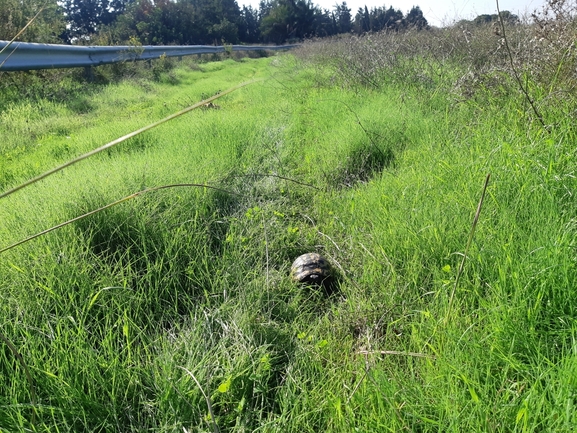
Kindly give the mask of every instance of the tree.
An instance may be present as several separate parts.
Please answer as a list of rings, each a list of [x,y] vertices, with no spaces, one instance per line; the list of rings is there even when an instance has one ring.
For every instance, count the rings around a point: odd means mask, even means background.
[[[289,17],[289,30],[290,28],[289,38],[301,40],[308,37],[317,36],[317,30],[319,30],[326,24],[328,19],[330,26],[330,19],[327,14],[323,16],[323,11],[314,5],[311,0],[288,0],[290,14]]]
[[[383,8],[373,8],[369,11],[367,7],[361,9],[360,7],[355,17],[355,22],[354,26],[357,33],[362,33],[371,31],[376,32],[384,30],[391,30],[396,31],[402,29],[404,22],[403,13],[399,10],[390,7],[387,9]]]
[[[384,20],[385,24],[384,28],[392,30],[400,30],[403,24],[403,14],[400,10],[396,10],[390,6],[385,13]]]
[[[40,12],[24,33],[17,38],[21,41],[50,43],[61,42],[61,36],[65,29],[65,18],[62,10],[58,5],[56,0],[41,1],[31,0],[0,0],[0,40],[10,40],[15,37],[38,12]]]
[[[274,6],[272,0],[260,0],[259,5],[259,22],[267,15],[271,12]]]
[[[283,43],[289,37],[291,20],[289,7],[287,3],[283,1],[283,2],[277,0],[274,4],[270,3],[266,4],[265,10],[261,10],[260,32],[264,42],[271,42],[279,44]]]
[[[491,23],[496,16],[497,15],[483,14],[482,15],[478,15],[472,22],[476,25],[481,25],[489,23]]]
[[[428,28],[428,23],[424,16],[422,10],[417,6],[413,6],[413,7],[406,16],[405,20],[407,27],[411,28],[415,28],[418,30],[420,30]]]
[[[188,44],[199,43],[203,44],[222,43],[234,43],[238,42],[238,24],[240,21],[240,10],[235,0],[181,0],[176,3],[186,4],[190,9],[186,15],[188,33],[194,34],[194,37],[189,38],[192,42],[182,42]]]
[[[483,14],[477,16],[472,22],[473,24],[478,25],[482,25],[497,22],[499,22],[499,16],[496,14]],[[501,11],[501,16],[506,24],[518,24],[520,21],[518,16],[510,12],[511,11],[506,11]]]
[[[390,23],[389,22],[390,18],[388,16],[388,11],[384,8],[373,8],[370,12],[370,26],[372,31],[380,31],[387,28]]]
[[[318,37],[325,37],[333,35],[336,33],[335,21],[333,19],[333,14],[328,10],[322,10],[316,6],[313,10],[313,30],[311,34],[304,36],[307,37],[313,36]]]
[[[267,3],[262,2],[260,31],[265,42],[282,43],[289,39],[293,39],[300,40],[307,37],[317,36],[320,33],[327,33],[326,29],[330,26],[330,15],[314,6],[310,0],[274,0]]]
[[[259,41],[260,37],[260,33],[259,24],[260,24],[258,11],[254,9],[250,6],[243,6],[240,14],[240,18],[238,28],[238,33],[240,41],[245,42],[251,43],[255,43]]]
[[[505,11],[501,11],[501,16],[503,20],[505,23],[514,25],[520,23],[520,19],[519,18],[516,14],[512,14],[510,11],[504,10]],[[497,18],[498,20],[498,16],[496,16]]]
[[[367,7],[365,4],[363,15],[363,31],[366,32],[367,32],[371,30],[371,21],[369,12]]]
[[[355,31],[359,34],[371,31],[370,30],[370,15],[367,7],[366,6],[363,8],[359,8],[355,17],[355,25],[354,23]]]
[[[209,34],[216,45],[223,44],[235,44],[239,42],[238,31],[238,26],[227,19],[223,18],[217,23],[212,26],[209,31]]]
[[[125,12],[126,8],[131,0],[65,0],[61,2],[68,22],[68,27],[66,32],[66,36],[69,41],[80,38],[88,38],[99,30],[101,26],[111,24],[120,15]]]
[[[133,37],[143,44],[159,45],[164,44],[176,44],[183,45],[206,44],[239,43],[241,37],[239,32],[242,27],[245,36],[249,25],[253,25],[250,31],[254,42],[255,34],[255,23],[243,21],[240,10],[235,0],[182,0],[178,1],[170,0],[139,0],[138,3],[131,5],[123,15],[119,17],[111,29],[111,33],[118,39],[125,41]],[[245,16],[254,18],[255,11],[251,9],[252,13],[248,12]]]
[[[352,21],[351,9],[347,5],[346,1],[345,1],[339,5],[337,4],[334,9],[334,13],[336,28],[336,33],[349,33],[352,29],[353,24]]]

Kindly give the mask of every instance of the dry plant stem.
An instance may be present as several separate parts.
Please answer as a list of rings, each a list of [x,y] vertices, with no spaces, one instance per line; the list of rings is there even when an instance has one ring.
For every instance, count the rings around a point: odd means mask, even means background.
[[[7,56],[1,64],[0,62],[0,71],[1,73],[1,69],[5,62],[10,58],[12,54],[16,51],[17,47],[15,47]],[[0,49],[0,55],[8,46],[7,44],[1,51]]]
[[[522,92],[527,100],[540,123],[545,130],[550,133],[550,132],[545,123],[542,116],[528,92],[527,88],[524,86],[514,65],[513,57],[508,43],[508,39],[506,33],[504,21],[501,14],[498,0],[496,0],[496,5],[500,24],[506,48],[513,74]]]
[[[0,254],[22,244],[65,226],[82,219],[117,205],[128,200],[149,192],[178,187],[192,187],[207,188],[231,194],[242,196],[243,195],[220,188],[204,184],[186,183],[176,184],[164,185],[147,189],[134,193],[116,201],[108,204],[102,207],[79,216],[28,237],[11,245],[4,248],[0,249]]]
[[[455,279],[455,283],[452,290],[450,297],[449,302],[447,313],[445,320],[447,321],[451,311],[455,293],[461,276],[463,271],[469,248],[473,238],[477,223],[479,218],[483,203],[486,192],[490,178],[490,172],[486,177],[482,193],[471,228],[463,257]]]
[[[394,355],[405,356],[425,358],[435,359],[435,357],[431,355],[419,353],[412,352],[392,351],[374,351],[362,350],[357,352],[358,354],[367,355],[373,354],[388,355]]]
[[[361,384],[364,380],[367,375],[368,371],[366,369],[363,375],[357,383],[349,396],[347,400],[347,404],[349,404],[352,398],[357,391]]]
[[[270,274],[270,272],[268,241],[266,226],[266,222],[264,217],[265,216],[261,214],[262,223],[264,239],[265,243],[266,267],[266,284],[267,298],[270,294],[269,285],[270,278],[269,280]],[[266,300],[270,302],[270,298]]]
[[[206,401],[211,418],[213,425],[213,429],[215,433],[219,433],[220,431],[218,426],[216,423],[215,418],[210,399],[204,391],[202,387],[199,382],[193,374],[193,373],[184,367],[178,367],[180,368],[190,375],[199,388],[204,397]]]
[[[44,9],[43,5],[37,13],[36,13],[34,17],[30,19],[26,25],[16,34],[2,50],[0,50],[0,54],[6,50],[35,20]],[[12,53],[1,63],[0,64],[0,69],[5,62]],[[14,52],[17,48],[16,46],[12,52]]]
[[[236,175],[230,177],[236,178],[239,177],[272,177],[280,179],[289,181],[300,185],[305,186],[321,191],[321,189],[313,185],[294,179],[279,175],[273,174],[252,173],[254,174]]]
[[[26,25],[16,34],[2,50],[0,50],[0,54],[6,50],[9,46],[11,46],[14,41],[26,30],[39,15],[43,10],[45,6],[42,6],[32,19],[30,19]],[[12,51],[0,65],[0,71],[4,64],[8,59],[15,51],[17,48],[16,46]]]
[[[23,368],[29,385],[30,393],[30,397],[33,410],[31,420],[31,424],[35,424],[36,410],[36,397],[34,384],[29,369],[22,356],[17,349],[4,334],[0,333],[0,340],[4,341],[14,356],[19,362]]]
[[[255,79],[240,84],[224,91],[210,98],[206,99],[158,121],[148,125],[138,130],[132,132],[91,151],[67,162],[27,181],[1,194],[0,199],[12,194],[45,178],[94,155],[112,147],[137,135],[161,125],[192,110],[203,106],[208,103],[236,90],[240,88],[258,81],[262,81],[262,79]]]

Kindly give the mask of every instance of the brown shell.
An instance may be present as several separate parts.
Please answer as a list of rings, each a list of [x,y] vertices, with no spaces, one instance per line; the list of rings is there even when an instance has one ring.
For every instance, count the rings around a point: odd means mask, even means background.
[[[298,257],[293,263],[291,267],[291,276],[293,280],[303,283],[321,284],[326,280],[331,279],[331,268],[329,262],[324,257],[317,253],[308,253]]]

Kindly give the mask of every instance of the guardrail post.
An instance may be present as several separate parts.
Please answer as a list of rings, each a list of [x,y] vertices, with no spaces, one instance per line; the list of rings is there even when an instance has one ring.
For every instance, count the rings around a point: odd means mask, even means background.
[[[87,66],[85,67],[84,68],[84,75],[87,80],[92,83],[93,81],[94,83],[94,73],[93,66]]]

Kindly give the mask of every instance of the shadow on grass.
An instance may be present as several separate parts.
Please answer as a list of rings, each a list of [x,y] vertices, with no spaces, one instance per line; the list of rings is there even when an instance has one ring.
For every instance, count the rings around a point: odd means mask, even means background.
[[[405,149],[407,139],[403,131],[393,129],[392,131],[380,132],[365,131],[368,139],[352,144],[348,152],[341,163],[333,170],[326,174],[327,183],[335,188],[350,188],[360,183],[366,183],[379,174],[388,169],[394,169],[399,157]]]

